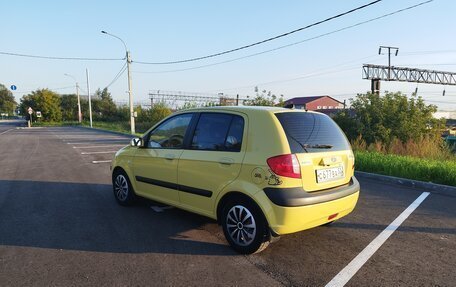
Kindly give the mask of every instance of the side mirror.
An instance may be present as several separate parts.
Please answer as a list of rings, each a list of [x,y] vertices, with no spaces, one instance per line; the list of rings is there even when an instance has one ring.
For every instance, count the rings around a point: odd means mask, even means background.
[[[132,139],[131,140],[130,145],[133,147],[142,147],[143,145],[143,139],[141,138],[136,137]]]

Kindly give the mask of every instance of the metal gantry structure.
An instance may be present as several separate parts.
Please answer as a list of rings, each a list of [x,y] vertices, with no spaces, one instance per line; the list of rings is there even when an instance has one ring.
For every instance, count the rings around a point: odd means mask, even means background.
[[[448,72],[432,70],[403,67],[387,66],[381,65],[363,64],[363,79],[377,80],[390,81],[394,81],[411,82],[432,84],[451,85],[456,85],[456,72]]]
[[[176,108],[185,104],[186,103],[196,104],[197,106],[212,105],[239,105],[239,101],[243,101],[247,99],[240,99],[238,95],[234,96],[221,93],[216,94],[200,93],[195,93],[179,91],[172,91],[154,90],[149,91],[149,95],[151,102],[151,106],[157,103],[161,102],[166,104],[171,107]]]
[[[380,81],[392,81],[409,82],[444,85],[456,85],[456,72],[449,72],[415,68],[391,66],[391,50],[395,50],[396,57],[400,48],[385,46],[380,46],[379,51],[379,55],[383,49],[388,49],[388,66],[382,65],[364,64],[363,67],[362,78],[365,79],[371,80],[371,89],[372,93],[379,93],[380,89]],[[442,94],[445,95],[445,89]]]

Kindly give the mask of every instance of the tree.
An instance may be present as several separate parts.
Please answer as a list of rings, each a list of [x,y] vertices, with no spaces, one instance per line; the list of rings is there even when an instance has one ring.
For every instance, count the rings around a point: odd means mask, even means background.
[[[442,126],[443,122],[434,118],[433,115],[437,110],[436,105],[426,105],[421,97],[417,97],[413,94],[410,98],[399,92],[393,93],[387,92],[382,98],[376,94],[369,93],[365,94],[358,94],[356,98],[350,100],[353,112],[342,111],[333,118],[346,133],[348,137],[352,140],[360,136],[365,140],[367,144],[378,142],[389,144],[396,139],[405,142],[409,140],[415,140],[427,136],[435,136],[439,131]]]
[[[171,109],[163,102],[159,102],[154,104],[151,109],[144,109],[140,106],[136,107],[135,110],[137,112],[138,116],[136,120],[136,132],[144,132],[163,119],[172,113]],[[128,107],[126,107],[128,110],[126,115],[130,115]],[[129,116],[126,118],[129,119]]]
[[[42,115],[42,119],[45,121],[62,121],[61,103],[61,99],[59,95],[54,92],[47,89],[39,89],[29,94],[23,96],[21,100],[20,109],[22,114],[28,114],[27,111],[28,107],[30,107],[35,111],[40,111]]]
[[[61,96],[61,107],[62,119],[65,121],[73,121],[78,120],[78,112],[77,99],[77,95],[75,94],[67,94]]]
[[[106,121],[110,121],[115,120],[117,112],[117,108],[107,88],[102,89],[104,90],[97,89],[95,93],[95,99],[92,99],[92,106],[95,120]]]
[[[138,117],[137,121],[147,123],[151,126],[155,124],[171,114],[172,112],[170,108],[164,103],[162,102],[158,102],[153,105],[151,109],[143,109],[139,107],[136,109],[138,113]]]
[[[258,87],[255,87],[255,97],[252,99],[244,100],[243,104],[249,106],[283,106],[283,95],[282,95],[278,98],[270,91],[262,90],[260,94]],[[249,98],[249,96],[246,97]]]
[[[4,85],[0,84],[0,112],[3,113],[7,113],[12,116],[17,105],[17,103],[13,95]]]

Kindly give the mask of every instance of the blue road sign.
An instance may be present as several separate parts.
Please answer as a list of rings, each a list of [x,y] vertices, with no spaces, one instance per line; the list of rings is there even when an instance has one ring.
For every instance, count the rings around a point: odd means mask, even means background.
[[[17,89],[18,88],[14,85],[10,85],[12,86],[10,87],[12,91],[13,89],[13,91]]]

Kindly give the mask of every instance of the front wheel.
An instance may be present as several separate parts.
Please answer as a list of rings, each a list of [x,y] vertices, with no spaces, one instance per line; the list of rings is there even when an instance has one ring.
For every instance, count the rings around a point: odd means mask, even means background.
[[[113,188],[114,195],[116,200],[120,205],[125,206],[132,205],[136,199],[136,196],[131,185],[129,178],[123,170],[118,170],[120,171],[115,171],[112,178]]]
[[[266,221],[260,209],[255,204],[245,200],[234,200],[227,203],[223,209],[222,218],[222,225],[225,237],[234,250],[243,254],[249,254],[261,252],[263,250],[269,245],[269,235]]]

